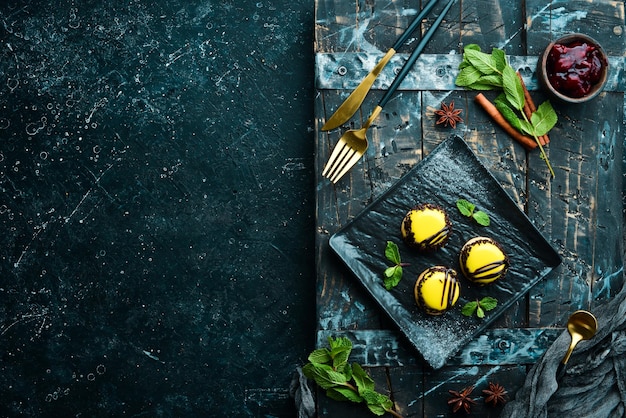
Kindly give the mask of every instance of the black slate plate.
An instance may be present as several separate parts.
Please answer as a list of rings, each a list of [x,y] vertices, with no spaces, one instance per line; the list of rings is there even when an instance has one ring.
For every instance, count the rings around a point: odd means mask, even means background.
[[[479,160],[462,138],[455,136],[444,141],[399,181],[348,224],[330,238],[330,246],[344,262],[430,365],[437,370],[463,346],[483,330],[561,262],[560,257]],[[419,254],[405,245],[400,238],[400,225],[405,213],[417,203],[435,203],[446,209],[452,221],[453,233],[445,247],[428,255]],[[473,285],[463,278],[459,270],[458,254],[465,241],[477,235],[490,236],[502,244],[510,259],[511,265],[505,279],[483,287]],[[435,317],[423,313],[414,302],[413,289],[417,276],[427,267],[439,264],[454,268],[461,278],[461,297],[456,306],[444,315]],[[388,239],[398,244],[403,262],[411,263],[404,270],[403,278],[398,286],[389,292],[383,287],[382,274],[389,265],[383,254]],[[464,317],[460,309],[466,302],[491,295],[498,300],[497,308],[486,313],[485,319]],[[465,198],[489,215],[492,225],[484,227],[461,215],[455,205],[458,198]]]

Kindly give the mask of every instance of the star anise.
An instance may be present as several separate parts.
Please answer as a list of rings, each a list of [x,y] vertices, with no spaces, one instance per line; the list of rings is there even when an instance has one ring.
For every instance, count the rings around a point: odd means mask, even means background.
[[[452,406],[452,409],[454,413],[458,412],[462,407],[466,413],[470,413],[471,409],[471,406],[477,404],[470,396],[474,389],[474,385],[469,387],[465,388],[459,392],[453,390],[449,390],[451,397],[448,401],[448,404]]]
[[[495,383],[489,382],[488,387],[489,388],[482,391],[485,397],[485,402],[492,406],[504,405],[508,400],[508,393],[502,385]]]
[[[455,129],[457,121],[463,123],[463,119],[459,116],[463,109],[455,109],[454,101],[451,101],[449,105],[445,103],[441,102],[441,109],[434,112],[439,118],[435,124],[442,124],[445,126],[451,125],[450,126]]]

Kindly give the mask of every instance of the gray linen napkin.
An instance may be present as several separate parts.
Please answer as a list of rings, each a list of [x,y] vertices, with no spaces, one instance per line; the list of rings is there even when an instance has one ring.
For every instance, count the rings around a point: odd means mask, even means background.
[[[500,417],[522,418],[549,417],[603,418],[626,417],[626,284],[620,293],[604,304],[592,310],[598,321],[598,332],[593,339],[579,343],[569,361],[565,376],[557,383],[556,370],[570,343],[570,338],[567,331],[560,335],[554,343],[531,369],[522,388],[516,394],[515,399],[507,404]]]

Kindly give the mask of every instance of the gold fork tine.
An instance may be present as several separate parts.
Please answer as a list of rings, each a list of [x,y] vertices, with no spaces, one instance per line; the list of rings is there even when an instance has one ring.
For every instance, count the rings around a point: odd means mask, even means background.
[[[337,143],[328,160],[326,164],[322,173],[322,176],[329,177],[331,170],[332,172],[342,151],[345,152],[345,150],[348,146],[344,139],[342,137],[338,143]]]
[[[354,166],[361,157],[362,156],[356,152],[358,151],[354,150],[353,149],[353,154],[351,158],[345,163],[342,170],[337,174],[334,177],[330,178],[331,182],[335,183],[348,171],[349,171],[352,166]]]
[[[344,168],[349,159],[353,157],[356,152],[356,150],[350,147],[347,143],[343,143],[342,151],[338,158],[335,161],[333,166],[328,173],[326,177],[332,180],[336,176],[338,172]]]
[[[322,173],[323,176],[328,178],[334,183],[338,181],[364,154],[368,147],[368,142],[366,136],[366,132],[369,127],[382,110],[381,105],[376,107],[363,126],[357,130],[349,130],[344,133],[335,147]]]

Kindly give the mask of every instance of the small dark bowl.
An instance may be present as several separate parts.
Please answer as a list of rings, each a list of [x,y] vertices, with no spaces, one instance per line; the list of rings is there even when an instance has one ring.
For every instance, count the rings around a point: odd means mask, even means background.
[[[551,95],[563,101],[570,103],[582,103],[590,100],[597,96],[603,89],[607,79],[609,67],[607,55],[598,42],[586,35],[577,33],[566,35],[550,43],[542,54],[538,63],[538,77],[543,86],[549,91]],[[577,42],[581,42],[594,46],[599,52],[599,56],[601,63],[601,73],[598,81],[594,83],[586,94],[580,97],[572,97],[568,95],[567,91],[560,91],[551,84],[549,76],[550,67],[551,65],[549,61],[550,52],[556,44],[568,46]]]

